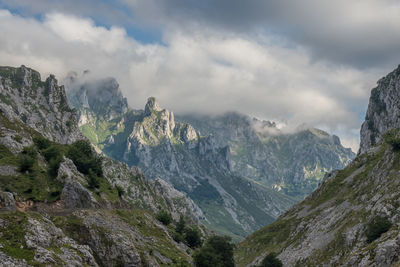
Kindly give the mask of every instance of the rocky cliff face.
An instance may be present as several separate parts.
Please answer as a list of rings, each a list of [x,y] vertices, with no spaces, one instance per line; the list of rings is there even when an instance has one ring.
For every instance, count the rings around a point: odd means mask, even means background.
[[[397,69],[378,81],[377,87],[372,90],[366,115],[365,121],[362,125],[360,135],[361,140],[359,153],[363,153],[373,146],[382,141],[383,134],[387,132],[388,130],[398,128],[400,124],[400,65]]]
[[[65,91],[62,86],[58,86],[57,81],[52,74],[43,82],[38,72],[24,66],[19,68],[1,67],[0,71],[0,75],[2,79],[0,85],[0,103],[3,114],[7,119],[12,121],[16,120],[24,124],[41,133],[50,140],[62,143],[71,143],[83,137],[76,123],[77,116],[76,112],[69,107]]]
[[[141,171],[97,154],[79,131],[76,111],[69,108],[64,89],[58,85],[53,75],[42,82],[39,73],[23,66],[19,68],[0,67],[0,262],[9,266],[159,266],[175,264],[186,266],[190,263],[189,248],[183,243],[178,243],[173,240],[173,227],[167,228],[155,219],[155,214],[161,210],[171,214],[175,221],[184,216],[188,224],[205,229],[199,223],[199,217],[203,216],[200,210],[195,211],[196,206],[182,194],[161,181],[148,182]]]
[[[397,189],[400,182],[399,164],[400,160],[400,145],[397,109],[395,105],[400,99],[399,88],[396,84],[398,69],[379,81],[378,87],[372,90],[366,121],[363,125],[361,130],[362,136],[360,153],[352,163],[343,170],[333,172],[327,175],[319,188],[303,201],[292,208],[271,225],[264,228],[254,233],[238,246],[236,253],[236,260],[239,266],[252,266],[258,263],[268,254],[272,252],[276,253],[285,266],[395,266],[399,264],[400,241],[399,222],[400,214],[399,205],[400,194]],[[385,104],[376,108],[380,101]],[[371,135],[376,137],[371,141]]]
[[[231,151],[231,159],[232,171],[238,175],[243,176],[269,187],[273,188],[298,199],[302,199],[314,190],[323,177],[325,173],[337,169],[343,169],[356,155],[349,149],[343,148],[337,136],[332,136],[322,130],[310,128],[299,129],[293,133],[285,133],[278,129],[274,122],[263,121],[240,114],[234,113],[228,113],[224,115],[213,117],[205,117],[183,116],[177,119],[191,123],[203,135],[213,135],[219,147],[229,146]]]

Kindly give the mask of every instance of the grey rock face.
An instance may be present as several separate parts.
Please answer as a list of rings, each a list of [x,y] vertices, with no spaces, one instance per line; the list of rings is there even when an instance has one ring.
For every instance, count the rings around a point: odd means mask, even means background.
[[[12,193],[8,192],[1,192],[0,190],[0,211],[15,211],[16,209],[16,205],[15,200]]]
[[[178,120],[188,122],[198,129],[201,135],[212,135],[216,147],[230,146],[230,159],[232,171],[237,175],[247,177],[268,187],[277,189],[291,196],[301,199],[314,190],[326,172],[336,169],[343,169],[356,155],[349,149],[344,148],[337,136],[332,136],[323,131],[312,128],[302,128],[292,133],[286,133],[279,130],[273,122],[260,120],[236,113],[228,113],[220,116],[179,116]]]
[[[366,115],[365,121],[362,125],[360,133],[360,138],[361,140],[359,153],[363,153],[373,146],[379,143],[382,139],[383,134],[392,129],[397,129],[400,125],[400,65],[397,69],[378,81],[377,87],[372,90]]]
[[[71,143],[79,139],[85,138],[81,134],[76,122],[77,118],[76,111],[69,108],[68,101],[63,87],[58,85],[54,76],[50,75],[45,82],[41,81],[40,74],[34,70],[21,66],[20,68],[0,67],[0,93],[2,100],[0,103],[0,109],[7,118],[12,121],[16,120],[21,123],[25,124],[39,132],[51,140],[63,143]]]

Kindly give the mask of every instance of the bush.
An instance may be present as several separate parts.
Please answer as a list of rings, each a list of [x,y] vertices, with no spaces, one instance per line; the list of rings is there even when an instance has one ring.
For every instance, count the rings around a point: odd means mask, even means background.
[[[172,238],[173,238],[175,242],[180,243],[184,241],[184,237],[181,233],[175,232],[174,232],[172,236]]]
[[[187,228],[185,231],[185,236],[184,234],[186,244],[191,248],[193,248],[200,247],[202,244],[202,236],[199,229],[196,227],[190,227],[192,228]]]
[[[36,159],[31,156],[27,154],[20,154],[19,157],[19,171],[23,173],[28,172],[26,171],[31,172],[35,163]]]
[[[39,150],[43,150],[49,147],[50,147],[51,143],[51,141],[41,136],[38,136],[33,138],[33,141]]]
[[[73,143],[69,148],[66,156],[72,160],[79,171],[84,174],[88,175],[90,169],[98,176],[103,176],[102,169],[101,160],[92,150],[91,146],[89,142],[85,140],[80,140]]]
[[[172,219],[171,214],[164,210],[162,210],[157,213],[156,218],[158,220],[165,225],[169,225],[172,221]]]
[[[260,267],[282,267],[283,265],[281,261],[277,258],[275,253],[269,253],[263,260],[261,263]]]
[[[176,228],[175,229],[177,233],[182,234],[183,234],[186,226],[186,223],[184,218],[183,215],[180,215],[180,218],[176,225]]]
[[[200,267],[216,267],[214,266],[223,267],[233,267],[234,265],[233,254],[233,250],[234,246],[232,243],[230,238],[226,237],[215,236],[208,239],[203,247],[198,251],[194,255],[194,260],[195,266]]]
[[[377,239],[384,233],[388,231],[392,225],[392,223],[385,217],[375,217],[368,225],[366,231],[367,242],[370,243]]]
[[[115,187],[118,193],[118,196],[121,197],[125,194],[125,191],[121,186],[117,185]]]
[[[88,185],[89,189],[95,189],[100,187],[100,180],[94,172],[90,169],[89,168],[89,172],[87,177],[88,181]]]

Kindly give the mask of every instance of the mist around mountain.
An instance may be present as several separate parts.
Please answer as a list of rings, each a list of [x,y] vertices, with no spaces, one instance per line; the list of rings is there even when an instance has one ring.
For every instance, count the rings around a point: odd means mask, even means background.
[[[264,257],[271,253],[275,253],[285,266],[398,266],[400,262],[400,242],[399,221],[400,193],[398,189],[400,181],[400,126],[399,121],[400,103],[400,66],[385,77],[379,80],[376,88],[372,89],[365,121],[361,128],[361,139],[360,150],[357,156],[344,170],[334,171],[327,175],[320,186],[309,196],[305,200],[294,206],[281,216],[273,223],[252,234],[237,246],[236,255],[236,262],[238,266],[254,266],[261,262]]]
[[[238,240],[255,230],[273,221],[297,201],[314,190],[327,171],[338,168],[343,168],[354,156],[350,149],[346,149],[341,146],[339,138],[317,129],[304,129],[292,134],[281,133],[272,122],[260,121],[241,114],[231,113],[216,117],[175,116],[173,112],[163,109],[153,97],[149,98],[143,110],[133,110],[128,107],[116,81],[110,78],[90,82],[75,74],[69,77],[66,83],[68,96],[72,106],[78,110],[80,127],[83,133],[100,149],[108,156],[132,166],[139,166],[150,180],[158,177],[168,182],[176,189],[183,192],[198,205],[204,216],[200,218],[205,225],[221,234],[227,234]]]

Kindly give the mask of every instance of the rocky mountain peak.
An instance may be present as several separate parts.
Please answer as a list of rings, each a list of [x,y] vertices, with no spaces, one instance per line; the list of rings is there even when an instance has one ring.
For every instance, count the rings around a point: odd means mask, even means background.
[[[62,143],[70,143],[83,137],[78,129],[76,112],[69,107],[67,97],[63,86],[59,86],[57,80],[54,75],[50,75],[45,82],[41,81],[40,74],[36,71],[24,66],[18,68],[8,67],[0,67],[0,96],[2,100],[0,104],[0,109],[6,118],[11,121],[19,121],[26,124],[41,133],[46,137],[54,141]]]
[[[383,134],[389,130],[400,127],[400,64],[399,67],[387,75],[387,76],[380,79],[376,88],[372,89],[368,107],[364,123],[362,125],[360,133],[360,138],[361,140],[359,153],[363,153],[376,144],[378,144],[382,139]]]
[[[149,97],[146,104],[145,109],[145,114],[147,115],[149,115],[153,112],[151,111],[156,111],[158,112],[163,110],[159,105],[155,97]]]
[[[70,74],[66,81],[66,85],[68,89],[68,94],[71,101],[71,105],[78,109],[87,108],[94,112],[96,115],[100,115],[112,118],[118,115],[123,114],[128,111],[128,106],[127,99],[123,96],[118,83],[114,78],[106,78],[102,79],[88,80],[85,76],[79,77],[75,74]]]

